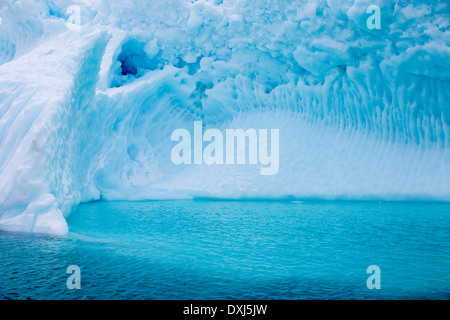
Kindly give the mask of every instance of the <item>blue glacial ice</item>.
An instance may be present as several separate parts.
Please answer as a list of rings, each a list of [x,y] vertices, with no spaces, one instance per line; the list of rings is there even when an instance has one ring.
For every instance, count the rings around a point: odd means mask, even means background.
[[[99,199],[116,200],[177,199],[199,197],[234,198],[265,198],[450,201],[450,8],[448,1],[362,0],[273,0],[245,1],[233,0],[165,1],[0,0],[0,230],[56,234],[65,234],[68,230],[65,218],[81,203]],[[170,159],[172,130],[189,127],[200,119],[206,128],[280,128],[280,167],[277,176],[260,176],[258,167],[245,165],[225,166],[175,166]],[[381,8],[381,29],[368,29],[366,8],[374,3]],[[80,8],[80,27],[67,24],[73,4]]]

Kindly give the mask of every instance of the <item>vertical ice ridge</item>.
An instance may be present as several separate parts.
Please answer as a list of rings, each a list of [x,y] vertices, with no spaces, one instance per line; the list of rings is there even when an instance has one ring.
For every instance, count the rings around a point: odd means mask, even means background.
[[[109,113],[109,109],[96,107],[94,100],[102,59],[109,37],[106,33],[100,33],[96,40],[86,52],[80,64],[78,72],[74,78],[73,86],[65,104],[68,108],[60,108],[52,120],[54,125],[49,143],[51,147],[50,178],[59,207],[66,216],[74,205],[92,198],[89,178],[90,160],[100,147],[105,113]]]
[[[99,70],[103,52],[108,38],[105,33],[97,32],[88,34],[81,38],[77,32],[70,32],[41,48],[1,66],[0,82],[5,84],[4,89],[13,95],[17,94],[14,99],[6,100],[8,111],[17,112],[18,116],[12,120],[12,126],[18,126],[19,130],[5,130],[7,144],[2,146],[2,166],[0,172],[0,228],[4,230],[42,233],[65,234],[68,228],[63,215],[68,209],[63,206],[65,202],[60,199],[64,194],[61,186],[53,186],[52,179],[59,173],[52,171],[51,162],[58,158],[52,151],[57,144],[54,139],[55,127],[64,127],[69,130],[68,134],[55,137],[60,144],[70,144],[70,132],[73,132],[72,139],[87,127],[72,128],[73,124],[67,118],[65,122],[57,122],[57,114],[68,113],[68,106],[77,98],[79,103],[72,105],[75,110],[81,106],[86,107],[90,105],[89,94],[93,97],[95,93],[96,79],[95,72]],[[58,75],[58,82],[44,81],[38,78],[33,78],[34,72],[39,72],[42,68],[54,76]],[[22,83],[23,87],[18,87],[17,92],[13,88],[16,81]],[[70,208],[81,199],[71,199]],[[77,151],[82,155],[83,145],[79,144]],[[79,42],[76,50],[69,44]],[[65,147],[59,147],[61,157]],[[5,107],[1,100],[0,111]],[[50,55],[43,54],[49,51],[53,51]],[[10,149],[11,142],[15,146]],[[72,170],[75,175],[78,170]],[[78,192],[75,186],[74,193]],[[28,73],[21,72],[26,69]]]

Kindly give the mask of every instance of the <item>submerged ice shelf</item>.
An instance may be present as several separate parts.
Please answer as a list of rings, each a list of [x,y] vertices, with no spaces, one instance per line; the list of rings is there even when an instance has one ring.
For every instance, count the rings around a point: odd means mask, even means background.
[[[0,3],[0,226],[1,230],[59,234],[67,233],[66,218],[79,203],[99,199],[116,200],[174,199],[198,197],[234,198],[269,198],[450,201],[450,8],[446,1],[375,1],[382,9],[382,29],[373,31],[366,28],[368,2],[359,0],[261,1],[136,1],[124,4],[102,0],[89,2],[81,1],[26,1]],[[171,133],[178,128],[189,128],[200,119],[206,128],[280,128],[280,148],[279,173],[273,176],[260,176],[258,167],[245,165],[223,166],[176,166],[171,161]],[[82,27],[69,29],[65,23],[68,6],[79,5]]]

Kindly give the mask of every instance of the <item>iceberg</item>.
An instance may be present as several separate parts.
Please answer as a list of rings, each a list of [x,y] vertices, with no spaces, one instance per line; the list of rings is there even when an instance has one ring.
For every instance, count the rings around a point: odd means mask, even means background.
[[[420,201],[450,201],[450,8],[448,1],[280,0],[243,1],[234,0],[160,1],[9,0],[0,2],[0,230],[63,235],[68,232],[66,219],[80,203],[98,200],[186,199],[199,197],[230,198]],[[171,133],[178,128],[190,128],[195,121],[201,121],[205,130],[235,128],[279,129],[279,169],[276,175],[260,176],[259,167],[244,165],[176,165],[171,160]],[[381,29],[367,27],[367,7],[380,6]]]

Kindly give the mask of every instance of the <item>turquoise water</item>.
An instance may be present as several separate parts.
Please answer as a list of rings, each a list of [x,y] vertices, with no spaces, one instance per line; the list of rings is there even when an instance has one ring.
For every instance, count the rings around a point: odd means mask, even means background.
[[[23,299],[450,299],[450,205],[435,203],[320,202],[218,201],[153,201],[149,202],[97,202],[81,205],[68,221],[70,232],[66,237],[35,236],[0,232],[0,299]],[[69,290],[66,286],[68,265],[78,265],[81,270],[81,290]],[[381,290],[368,290],[366,268],[371,265],[378,265],[381,270]]]

